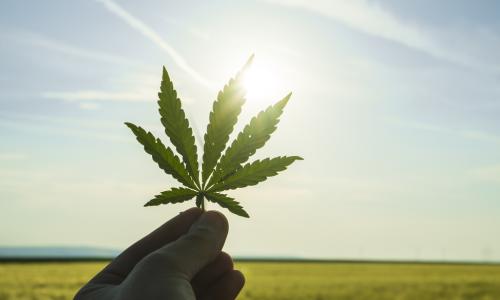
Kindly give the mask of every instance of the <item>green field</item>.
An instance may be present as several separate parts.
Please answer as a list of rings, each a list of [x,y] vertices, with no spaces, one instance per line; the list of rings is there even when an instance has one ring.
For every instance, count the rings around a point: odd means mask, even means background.
[[[358,263],[275,263],[241,262],[236,265],[246,276],[248,282],[238,299],[245,300],[253,299],[266,300],[285,300],[356,299],[380,300],[385,299],[411,300],[468,299],[500,299],[500,265],[408,264]],[[0,263],[0,300],[26,300],[71,299],[77,289],[81,286],[94,274],[103,267],[104,263],[91,262],[69,263]]]

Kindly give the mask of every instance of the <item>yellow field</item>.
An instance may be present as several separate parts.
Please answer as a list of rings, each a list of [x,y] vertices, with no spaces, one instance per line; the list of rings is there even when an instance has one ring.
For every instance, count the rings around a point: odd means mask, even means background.
[[[440,265],[404,264],[294,263],[246,263],[237,263],[237,267],[247,276],[247,283],[239,299],[244,300],[299,300],[344,299],[371,300],[396,299],[401,300],[478,299],[487,300],[500,299],[500,266],[476,265]],[[0,300],[26,300],[71,299],[77,289],[102,267],[104,263],[16,263],[0,264]]]

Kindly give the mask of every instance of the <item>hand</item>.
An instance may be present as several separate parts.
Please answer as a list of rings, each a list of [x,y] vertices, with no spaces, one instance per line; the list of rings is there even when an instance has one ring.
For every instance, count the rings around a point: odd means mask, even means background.
[[[175,217],[124,251],[84,286],[75,296],[75,300],[151,300],[193,300],[197,299],[208,300],[230,300],[235,299],[244,284],[244,276],[238,271],[233,269],[232,259],[229,255],[221,251],[228,232],[228,223],[225,217],[220,213],[212,211],[202,213],[199,208],[192,208]]]

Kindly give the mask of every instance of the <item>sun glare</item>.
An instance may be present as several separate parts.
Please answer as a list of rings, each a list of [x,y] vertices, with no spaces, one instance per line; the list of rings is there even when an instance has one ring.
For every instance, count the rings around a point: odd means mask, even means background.
[[[283,97],[289,92],[284,85],[281,79],[284,76],[280,76],[275,67],[257,62],[259,59],[253,61],[252,65],[246,73],[243,81],[247,92],[246,97],[249,102],[255,102],[269,104],[277,101]]]

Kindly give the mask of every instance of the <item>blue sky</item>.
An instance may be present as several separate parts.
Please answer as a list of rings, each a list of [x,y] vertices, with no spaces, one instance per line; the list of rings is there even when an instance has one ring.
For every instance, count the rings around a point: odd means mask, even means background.
[[[175,185],[142,151],[122,122],[130,120],[162,135],[155,102],[163,64],[168,69],[198,136],[204,133],[211,104],[217,92],[253,52],[255,56],[254,75],[257,80],[252,84],[238,130],[251,116],[293,90],[293,95],[275,135],[257,157],[296,154],[305,157],[280,176],[258,186],[232,192],[252,216],[249,220],[228,216],[232,227],[226,250],[236,255],[291,256],[334,258],[372,258],[500,260],[500,179],[500,22],[498,1],[322,1],[318,0],[220,1],[20,1],[0,2],[0,186],[0,245],[85,245],[122,248],[191,204],[150,208],[141,207],[152,195]]]

